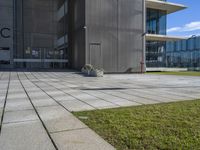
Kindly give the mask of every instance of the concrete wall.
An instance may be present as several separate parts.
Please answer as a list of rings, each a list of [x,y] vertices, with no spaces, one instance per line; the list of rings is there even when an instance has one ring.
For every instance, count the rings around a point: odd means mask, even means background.
[[[13,0],[1,0],[0,3],[0,62],[3,61],[10,61],[12,57],[13,47]],[[3,67],[2,63],[1,65],[0,63],[0,67]]]
[[[70,19],[69,32],[69,41],[71,52],[70,56],[68,57],[71,57],[71,66],[72,68],[81,69],[86,63],[85,47],[86,43],[85,41],[86,35],[85,28],[85,0],[70,0],[69,3],[69,15]]]
[[[86,41],[87,47],[87,63],[90,63],[94,65],[94,60],[96,60],[97,64],[98,65],[94,67],[103,68],[107,71],[111,72],[115,72],[118,71],[118,18],[118,1],[116,0],[86,0],[86,16],[87,38],[87,43]],[[92,57],[97,57],[95,58]]]
[[[144,33],[143,19],[144,15],[144,0],[86,0],[86,38],[87,36],[86,45],[86,63],[97,63],[96,66],[100,68],[104,68],[106,72],[141,72],[141,63],[143,55],[144,46],[142,34]],[[92,57],[96,57],[95,59]]]
[[[143,51],[145,48],[143,44],[143,39],[142,34],[144,33],[143,30],[143,12],[144,14],[143,0],[119,0],[119,22],[118,47],[118,62],[119,66],[118,67],[118,71],[122,72],[127,71],[130,69],[134,72],[141,72],[141,63],[143,55]]]

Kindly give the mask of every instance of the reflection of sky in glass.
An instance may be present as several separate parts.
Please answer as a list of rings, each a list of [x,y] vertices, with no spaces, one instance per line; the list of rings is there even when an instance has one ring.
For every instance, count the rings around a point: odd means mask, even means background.
[[[166,33],[166,13],[162,11],[151,9],[147,9],[147,32],[151,34],[160,34],[165,35]]]

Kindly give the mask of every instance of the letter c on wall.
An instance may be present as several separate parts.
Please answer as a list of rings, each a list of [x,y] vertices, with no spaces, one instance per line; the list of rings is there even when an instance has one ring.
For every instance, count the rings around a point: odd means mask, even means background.
[[[1,37],[6,38],[10,38],[11,37],[7,32],[6,34],[6,30],[8,33],[10,30],[10,28],[2,28],[0,31],[0,33]]]

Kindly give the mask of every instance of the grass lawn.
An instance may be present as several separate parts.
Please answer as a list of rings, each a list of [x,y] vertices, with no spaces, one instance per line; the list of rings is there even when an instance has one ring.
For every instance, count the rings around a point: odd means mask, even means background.
[[[186,72],[148,72],[145,74],[154,74],[167,75],[174,75],[187,76],[200,76],[200,72],[193,72],[190,71]]]
[[[133,107],[110,109],[104,110],[100,110],[84,112],[78,112],[74,113],[77,117],[111,144],[119,150],[130,150],[134,149],[138,150],[143,149],[147,150],[152,149],[152,150],[159,149],[176,149],[195,150],[200,149],[200,100],[195,100],[193,101],[189,101],[173,103],[152,105],[148,105]]]

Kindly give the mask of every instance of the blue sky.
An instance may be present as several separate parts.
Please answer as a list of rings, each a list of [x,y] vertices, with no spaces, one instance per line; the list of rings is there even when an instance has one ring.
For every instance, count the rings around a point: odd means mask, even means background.
[[[200,35],[200,0],[167,0],[170,2],[183,4],[187,6],[188,8],[184,10],[168,15],[167,25],[168,31],[168,35],[184,36],[199,35]]]

